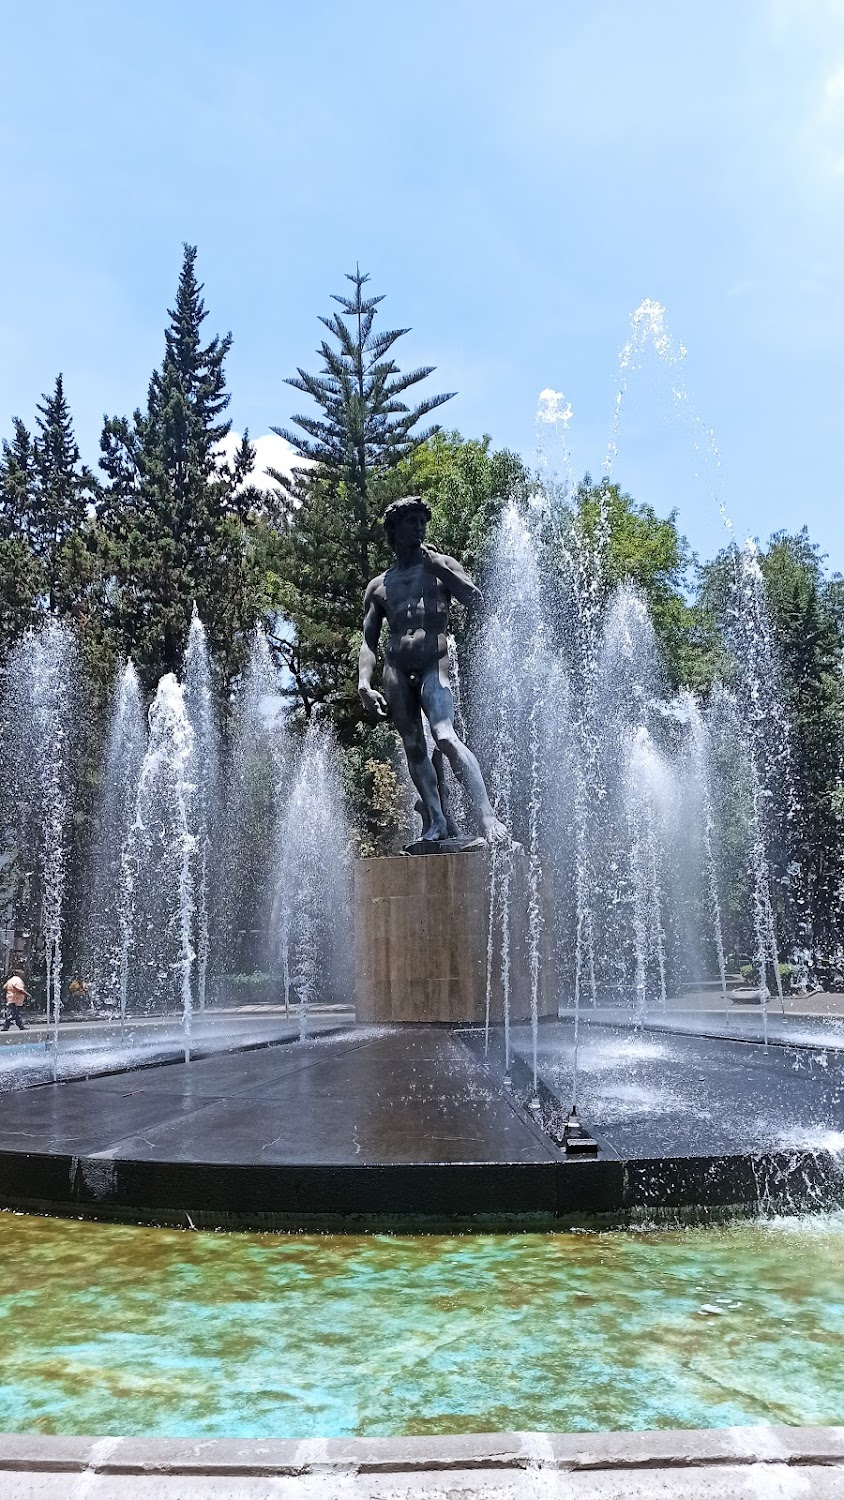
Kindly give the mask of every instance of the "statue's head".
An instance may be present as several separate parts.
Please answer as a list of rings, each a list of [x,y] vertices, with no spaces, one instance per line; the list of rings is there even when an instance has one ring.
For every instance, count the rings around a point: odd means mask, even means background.
[[[389,546],[395,550],[397,532],[402,523],[412,520],[415,528],[420,528],[419,541],[424,537],[426,527],[431,518],[431,511],[428,505],[420,496],[407,496],[390,504],[384,513],[383,524]]]

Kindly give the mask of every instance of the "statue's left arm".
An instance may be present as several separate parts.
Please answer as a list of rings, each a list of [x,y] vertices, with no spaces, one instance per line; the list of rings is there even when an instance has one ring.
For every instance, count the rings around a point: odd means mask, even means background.
[[[423,549],[428,565],[454,598],[468,609],[479,608],[483,602],[482,592],[474,583],[462,565],[455,559],[445,554],[440,553],[423,544]]]

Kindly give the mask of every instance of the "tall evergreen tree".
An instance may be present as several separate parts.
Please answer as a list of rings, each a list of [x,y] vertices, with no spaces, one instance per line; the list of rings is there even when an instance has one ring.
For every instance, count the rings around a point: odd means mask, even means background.
[[[36,421],[38,433],[33,446],[34,477],[27,517],[28,536],[33,550],[43,566],[46,591],[45,607],[49,613],[73,614],[89,580],[89,569],[86,565],[86,534],[89,530],[97,488],[93,474],[82,462],[64,389],[63,376],[58,374],[52,394],[42,396]]]
[[[12,439],[3,441],[0,453],[0,658],[4,658],[10,646],[35,620],[39,601],[44,591],[44,571],[29,542],[29,512],[36,481],[34,441],[21,418],[14,418]]]
[[[291,476],[270,470],[277,485],[279,537],[269,539],[268,555],[276,586],[274,603],[292,627],[275,642],[307,715],[318,702],[329,703],[342,733],[359,720],[354,661],[363,592],[370,577],[386,560],[379,521],[385,507],[405,486],[400,466],[439,428],[419,429],[419,423],[454,393],[435,395],[409,406],[403,397],[433,372],[433,366],[401,372],[391,351],[408,329],[374,330],[381,297],[363,294],[369,277],[358,269],[347,277],[354,295],[333,297],[341,311],[320,319],[332,337],[320,343],[321,371],[314,376],[301,369],[287,383],[314,400],[318,413],[292,416],[293,427],[272,429],[291,444],[299,461]]]
[[[32,435],[18,416],[13,421],[13,437],[10,441],[4,438],[0,452],[0,535],[5,539],[28,537],[30,526],[30,510],[36,482],[36,454]]]
[[[97,484],[90,470],[82,463],[61,373],[50,394],[45,394],[37,408],[35,437],[17,417],[11,441],[4,441],[0,458],[0,651],[45,613],[73,619],[80,627],[89,665],[96,667],[96,653],[90,651],[98,632],[93,629],[97,569],[94,512]]]
[[[101,440],[101,465],[109,480],[99,511],[112,585],[110,615],[125,652],[133,657],[149,686],[164,672],[179,669],[194,600],[206,627],[212,649],[227,679],[240,669],[246,640],[260,613],[261,590],[249,537],[254,494],[246,482],[255,458],[246,434],[230,463],[219,452],[232,424],[223,416],[231,398],[225,388],[224,362],[232,343],[231,334],[202,343],[202,325],[207,315],[195,269],[196,248],[185,245],[175,307],[169,310],[163,364],[151,377],[145,411],[106,420]]]

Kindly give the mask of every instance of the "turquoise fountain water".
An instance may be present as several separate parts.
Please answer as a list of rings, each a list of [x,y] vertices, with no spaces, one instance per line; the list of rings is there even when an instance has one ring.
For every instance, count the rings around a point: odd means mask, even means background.
[[[0,1216],[0,1259],[14,1268],[1,1305],[0,1393],[6,1430],[96,1434],[284,1437],[468,1432],[521,1429],[574,1431],[844,1421],[844,1215],[682,1231],[409,1237],[232,1235],[57,1221],[4,1214]]]

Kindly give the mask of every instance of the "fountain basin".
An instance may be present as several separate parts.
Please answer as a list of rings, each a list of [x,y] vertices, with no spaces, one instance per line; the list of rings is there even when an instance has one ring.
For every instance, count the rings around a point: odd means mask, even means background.
[[[0,1205],[99,1217],[214,1226],[304,1228],[374,1223],[586,1225],[830,1206],[842,1199],[840,1097],[844,1052],[795,1072],[792,1048],[687,1036],[655,1037],[601,1025],[581,1038],[581,1116],[600,1146],[596,1160],[569,1157],[558,1143],[554,1112],[568,1111],[571,1075],[563,1056],[572,1036],[563,1023],[540,1027],[540,1111],[531,1110],[530,1032],[514,1029],[510,1088],[494,1055],[484,1062],[484,1031],[435,1027],[353,1029],[299,1042],[17,1091],[0,1096]]]
[[[838,1423],[844,1419],[844,1375],[839,1354],[844,1328],[844,1219],[841,1215],[646,1233],[386,1236],[225,1235],[94,1224],[0,1214],[0,1257],[16,1271],[4,1284],[3,1420],[7,1431],[161,1437],[324,1438],[521,1431],[581,1432],[628,1429]]]

